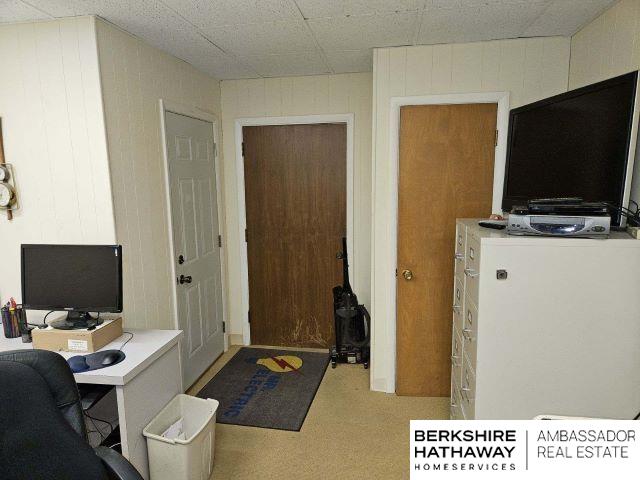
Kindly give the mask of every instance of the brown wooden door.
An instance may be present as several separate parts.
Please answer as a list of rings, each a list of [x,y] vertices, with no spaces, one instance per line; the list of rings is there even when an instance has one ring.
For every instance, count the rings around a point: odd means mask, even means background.
[[[497,104],[471,104],[467,105],[443,105],[409,106],[401,108],[398,215],[397,338],[397,355],[396,392],[400,395],[429,396],[450,396],[452,313],[454,263],[455,219],[462,217],[486,217],[491,215],[497,108]],[[409,270],[414,274],[412,280],[405,280],[403,270]]]
[[[333,342],[333,311],[332,288],[342,283],[341,262],[335,256],[341,249],[341,238],[346,235],[346,124],[316,124],[243,127],[245,187],[247,224],[251,344],[314,347],[329,347]]]

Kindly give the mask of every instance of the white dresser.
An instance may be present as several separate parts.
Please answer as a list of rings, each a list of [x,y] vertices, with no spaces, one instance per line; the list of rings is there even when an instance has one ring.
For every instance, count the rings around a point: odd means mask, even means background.
[[[632,418],[640,411],[640,242],[621,232],[605,240],[507,236],[503,231],[480,228],[477,220],[458,220],[456,236],[452,347],[451,419],[530,419],[541,413],[591,417]]]

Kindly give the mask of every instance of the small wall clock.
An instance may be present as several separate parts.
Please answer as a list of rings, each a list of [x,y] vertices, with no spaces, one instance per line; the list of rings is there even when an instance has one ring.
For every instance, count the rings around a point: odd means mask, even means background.
[[[15,190],[13,188],[9,183],[0,182],[0,208],[9,209],[15,204],[16,200]]]

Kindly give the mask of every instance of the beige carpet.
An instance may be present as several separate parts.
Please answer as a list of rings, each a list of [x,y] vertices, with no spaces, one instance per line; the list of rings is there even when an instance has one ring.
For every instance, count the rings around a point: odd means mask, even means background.
[[[430,398],[402,397],[369,391],[369,371],[359,366],[339,365],[337,369],[328,368],[300,433],[233,425],[217,424],[214,473],[211,478],[216,480],[271,479],[329,479],[333,478],[372,479],[397,479],[409,477],[409,419],[448,419],[449,398]],[[187,393],[196,394],[233,355],[239,347],[233,345]]]

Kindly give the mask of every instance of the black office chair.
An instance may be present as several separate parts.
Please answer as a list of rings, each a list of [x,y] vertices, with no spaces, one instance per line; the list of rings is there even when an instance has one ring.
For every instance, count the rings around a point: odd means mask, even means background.
[[[92,448],[87,441],[87,433],[77,386],[72,373],[64,358],[57,353],[41,350],[18,350],[0,353],[0,477],[4,480],[142,480],[141,476],[127,460],[114,450],[104,447]]]

